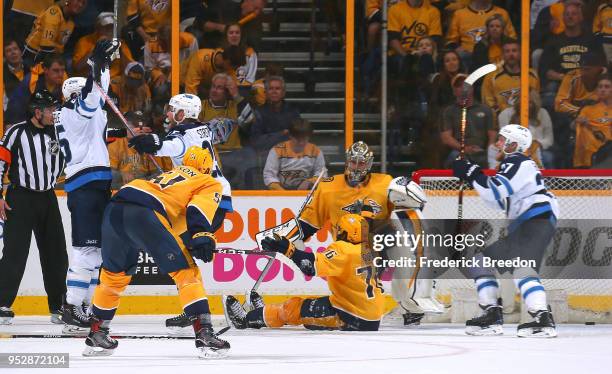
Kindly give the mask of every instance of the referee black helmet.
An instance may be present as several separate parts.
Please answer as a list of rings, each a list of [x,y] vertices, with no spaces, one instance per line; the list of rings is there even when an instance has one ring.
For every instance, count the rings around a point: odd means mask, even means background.
[[[42,110],[45,108],[52,107],[57,108],[61,103],[58,98],[54,96],[46,89],[39,89],[30,96],[29,107],[30,112],[33,116],[35,108]]]

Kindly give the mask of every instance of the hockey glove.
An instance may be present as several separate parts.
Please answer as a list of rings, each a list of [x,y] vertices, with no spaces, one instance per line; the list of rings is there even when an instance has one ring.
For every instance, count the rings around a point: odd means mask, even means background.
[[[134,148],[137,152],[141,153],[145,153],[154,154],[162,148],[162,142],[157,134],[143,134],[131,138],[128,142],[129,147]]]
[[[110,65],[112,61],[112,57],[115,52],[120,46],[120,42],[113,40],[99,40],[96,44],[93,50],[88,62],[92,66],[92,70],[94,77],[98,81],[102,71]]]
[[[471,185],[476,178],[482,173],[481,167],[466,160],[462,159],[458,159],[454,161],[452,166],[453,170],[453,176],[466,181]]]
[[[213,233],[205,232],[200,232],[193,235],[191,245],[192,243],[192,248],[190,251],[191,255],[196,258],[201,260],[206,263],[210,262],[213,258],[214,250],[216,247],[216,238]]]
[[[285,236],[281,237],[274,233],[274,237],[267,237],[262,240],[261,244],[264,251],[272,251],[280,253],[291,259],[295,251],[295,247]]]

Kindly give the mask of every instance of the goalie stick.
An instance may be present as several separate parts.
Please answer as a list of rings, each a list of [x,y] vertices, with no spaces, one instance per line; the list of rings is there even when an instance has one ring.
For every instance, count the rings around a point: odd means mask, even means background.
[[[467,109],[469,92],[475,82],[484,77],[484,76],[497,70],[497,66],[494,64],[488,64],[480,67],[470,74],[464,81],[461,96],[461,104],[462,110],[461,114],[460,137],[460,150],[459,159],[465,159],[465,132],[467,124]],[[461,222],[463,218],[463,199],[465,184],[461,179],[459,188],[458,205],[458,212],[457,229],[461,230]]]

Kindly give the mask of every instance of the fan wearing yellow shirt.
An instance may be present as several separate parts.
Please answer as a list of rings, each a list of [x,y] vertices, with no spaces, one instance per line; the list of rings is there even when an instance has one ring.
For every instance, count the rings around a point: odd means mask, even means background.
[[[411,53],[417,50],[417,44],[420,39],[427,36],[437,38],[441,37],[442,30],[439,10],[431,5],[428,1],[422,0],[404,0],[398,2],[389,9],[388,22],[389,37],[391,49],[396,53],[402,55]]]
[[[375,252],[368,248],[368,224],[364,218],[356,214],[346,214],[340,218],[336,225],[337,239],[322,253],[312,253],[296,250],[295,246],[285,237],[266,238],[261,242],[264,250],[278,252],[293,260],[305,275],[325,277],[332,296],[309,299],[294,297],[281,304],[272,304],[257,308],[247,313],[234,296],[228,296],[225,302],[226,312],[233,325],[239,329],[268,327],[277,328],[286,325],[305,325],[314,329],[338,329],[352,331],[377,331],[384,312],[384,292],[373,263]]]
[[[229,343],[218,338],[212,328],[210,310],[198,267],[192,257],[208,262],[212,261],[216,242],[212,227],[213,218],[219,206],[222,190],[221,184],[210,175],[213,167],[213,159],[209,150],[193,146],[185,152],[183,164],[150,180],[134,180],[119,190],[105,210],[102,226],[102,255],[103,263],[100,274],[100,283],[95,289],[92,305],[91,329],[86,340],[85,356],[111,355],[119,343],[109,335],[109,326],[119,304],[120,296],[128,285],[136,269],[140,248],[150,254],[163,272],[168,273],[177,285],[180,302],[186,315],[190,318],[195,334],[195,344],[201,358],[221,357],[230,349]],[[187,230],[191,239],[189,250],[179,235]]]

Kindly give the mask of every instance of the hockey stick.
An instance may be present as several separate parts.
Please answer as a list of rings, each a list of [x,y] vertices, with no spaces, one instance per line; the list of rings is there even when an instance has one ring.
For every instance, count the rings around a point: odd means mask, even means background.
[[[278,252],[263,251],[261,250],[247,250],[237,249],[225,247],[214,248],[214,253],[229,254],[252,255],[262,255],[272,257]]]
[[[303,211],[308,203],[311,199],[320,181],[325,173],[326,169],[324,168],[320,173],[317,179],[313,185],[310,191],[299,210],[297,215],[295,218],[296,223],[303,212]],[[257,291],[265,276],[266,276],[270,269],[276,256],[276,251],[274,254],[269,260],[250,292],[252,293]],[[299,221],[297,224],[299,225]]]
[[[51,334],[0,334],[0,339],[22,339],[26,338],[41,339],[69,339],[73,338],[84,339],[87,335]],[[111,335],[112,338],[117,339],[149,339],[172,340],[193,340],[194,336],[168,335],[133,335],[120,334],[116,335]],[[229,327],[224,327],[214,334],[219,336],[229,330]]]
[[[487,64],[477,69],[468,76],[464,81],[461,96],[461,104],[462,110],[461,114],[460,137],[460,151],[459,158],[463,160],[465,157],[465,134],[467,123],[467,109],[470,90],[475,82],[490,73],[494,72],[498,67],[494,64]],[[464,181],[461,179],[459,188],[458,205],[458,211],[457,230],[461,231],[461,222],[463,218],[463,201],[465,185]]]

